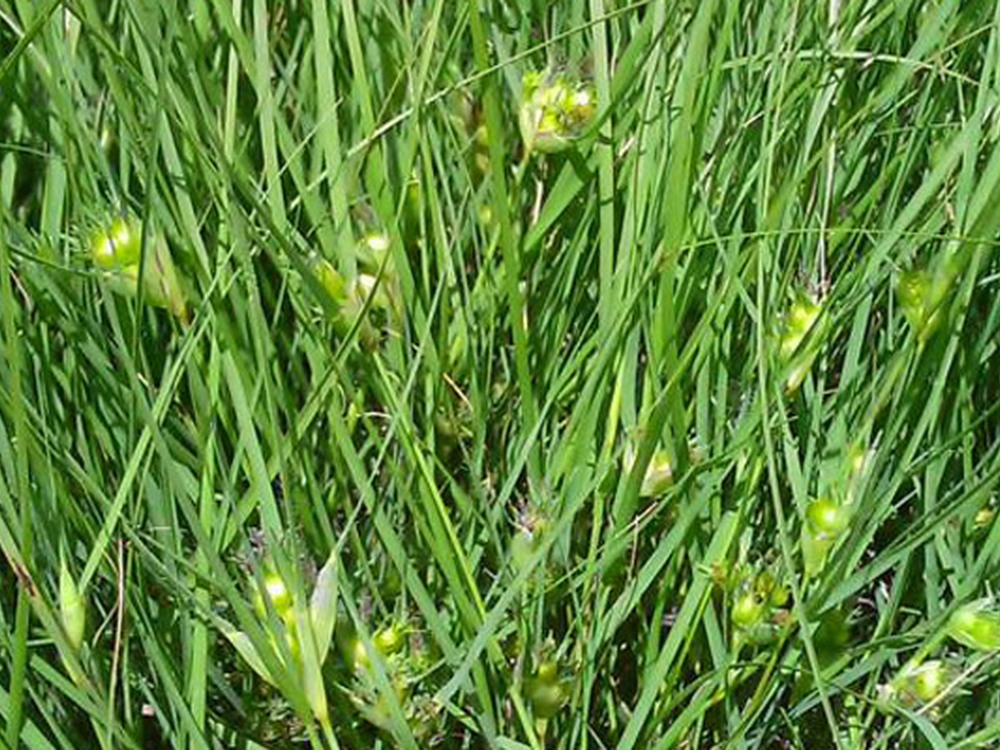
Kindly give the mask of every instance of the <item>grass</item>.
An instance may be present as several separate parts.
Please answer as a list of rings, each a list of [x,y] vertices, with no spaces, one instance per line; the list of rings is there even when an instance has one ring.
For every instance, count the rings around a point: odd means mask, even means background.
[[[1000,304],[1000,129],[1000,4],[983,2],[660,2],[243,1],[0,0],[0,551],[0,750],[111,748],[633,748],[993,748],[1000,742],[1000,662],[993,642],[954,638],[957,607],[991,596],[1000,582]],[[597,109],[561,153],[526,152],[518,126],[524,72],[548,70],[592,82]],[[126,216],[137,251],[133,286],[94,265],[91,237]],[[163,308],[164,251],[177,269],[185,315]],[[82,639],[73,636],[73,606],[59,582],[77,587],[86,612]]]

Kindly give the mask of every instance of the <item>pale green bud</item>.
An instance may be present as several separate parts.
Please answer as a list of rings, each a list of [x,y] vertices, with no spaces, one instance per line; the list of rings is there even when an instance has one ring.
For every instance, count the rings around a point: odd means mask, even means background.
[[[547,659],[538,666],[535,675],[525,680],[525,694],[532,706],[536,718],[545,719],[553,718],[568,702],[570,697],[570,687],[568,681],[559,678],[559,666],[553,659]]]
[[[132,297],[138,294],[138,283],[141,275],[145,299],[148,304],[166,309],[186,323],[187,319],[186,299],[165,237],[161,234],[151,235],[150,241],[140,273],[142,225],[138,222],[118,217],[107,230],[98,230],[92,236],[90,245],[91,257],[95,265],[104,271],[103,277],[108,288],[116,293]]]
[[[668,452],[664,449],[657,449],[651,458],[643,478],[639,493],[640,497],[650,498],[662,495],[673,483],[673,474]],[[630,444],[626,446],[625,452],[623,456],[623,467],[626,472],[631,471],[634,465],[636,456],[634,447]]]
[[[83,642],[86,626],[86,607],[85,600],[63,558],[60,565],[59,586],[59,599],[60,617],[65,634],[70,645],[74,651],[79,651]]]
[[[929,703],[940,698],[945,689],[953,682],[957,673],[953,667],[939,660],[931,660],[917,665],[907,665],[892,681],[886,694],[903,705],[911,707]]]
[[[739,596],[733,603],[731,617],[733,624],[740,629],[749,629],[761,623],[765,614],[765,608],[763,603],[754,591],[747,591]]]
[[[590,84],[570,82],[565,76],[551,77],[538,71],[525,74],[522,83],[522,102],[519,114],[519,121],[522,137],[528,150],[544,153],[555,153],[569,149],[574,145],[575,139],[596,114],[596,93]]]
[[[93,262],[101,268],[108,270],[130,266],[138,264],[141,253],[141,242],[142,228],[140,224],[119,217],[115,219],[107,229],[98,229],[92,234],[90,250]]]
[[[821,539],[835,539],[848,528],[850,520],[848,508],[828,498],[819,498],[812,501],[806,509],[806,522],[815,536]]]
[[[791,307],[786,315],[784,328],[779,344],[779,359],[788,369],[786,383],[786,391],[791,394],[799,388],[809,371],[819,351],[817,343],[813,342],[804,351],[799,349],[818,321],[822,307],[813,297],[801,296]]]
[[[403,648],[405,644],[405,629],[399,622],[392,622],[375,633],[372,638],[373,645],[384,656],[390,656],[399,653]]]
[[[991,652],[1000,650],[1000,613],[993,609],[991,599],[981,599],[962,606],[950,616],[947,626],[947,634],[955,641],[977,651]]]
[[[334,267],[330,262],[324,259],[318,259],[313,266],[313,270],[318,280],[337,306],[343,305],[347,301],[348,293],[348,287],[347,282],[344,278]]]
[[[787,315],[784,333],[781,340],[780,353],[782,359],[786,361],[790,360],[804,340],[820,315],[821,307],[813,300],[809,298],[801,298],[791,306]]]
[[[264,594],[270,602],[279,618],[288,619],[290,615],[293,602],[291,593],[282,577],[274,572],[269,572],[263,576],[263,584]],[[254,596],[254,607],[261,618],[267,618],[267,607],[262,595],[259,590]]]

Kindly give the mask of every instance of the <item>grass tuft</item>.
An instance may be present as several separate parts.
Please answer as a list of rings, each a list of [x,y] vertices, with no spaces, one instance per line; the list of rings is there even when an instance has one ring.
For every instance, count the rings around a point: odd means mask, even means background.
[[[0,750],[449,747],[519,750],[988,748],[1000,743],[1000,517],[1000,304],[1000,2],[535,2],[182,0],[176,3],[0,0],[0,654]]]

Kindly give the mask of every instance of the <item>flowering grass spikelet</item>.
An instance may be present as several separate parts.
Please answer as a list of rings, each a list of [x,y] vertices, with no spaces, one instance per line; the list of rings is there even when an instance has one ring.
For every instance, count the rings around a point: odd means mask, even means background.
[[[738,597],[734,602],[731,613],[733,624],[740,628],[750,628],[760,623],[763,619],[765,612],[764,604],[755,591],[747,591]]]
[[[293,603],[291,594],[284,580],[275,572],[269,572],[263,576],[263,595],[259,590],[255,596],[254,601],[255,609],[261,618],[267,618],[267,606],[264,599],[265,595],[279,617],[283,619],[288,615]]]
[[[328,707],[321,669],[329,651],[336,620],[337,603],[336,586],[336,553],[332,552],[318,575],[307,606],[296,598],[284,579],[270,565],[255,587],[251,604],[265,629],[266,640],[260,645],[286,670],[286,674],[301,687],[315,719],[323,725],[329,721]],[[271,672],[258,648],[246,632],[237,629],[225,619],[215,615],[213,620],[220,631],[245,661],[263,680],[276,687],[281,683],[277,676]],[[269,616],[270,607],[278,617],[278,623]]]
[[[519,114],[519,123],[523,140],[528,152],[555,153],[567,150],[573,146],[576,139],[596,115],[596,91],[590,83],[572,81],[564,75],[553,75],[536,71],[532,71],[525,74],[522,80],[522,101]]]
[[[138,295],[140,278],[143,285],[142,291],[146,302],[153,306],[166,309],[185,323],[187,322],[187,301],[165,237],[160,232],[149,232],[145,254],[142,250],[143,224],[127,217],[116,217],[108,227],[102,227],[93,232],[90,239],[90,257],[95,266],[99,269],[107,287],[112,291],[125,296],[134,297]]]
[[[958,608],[950,617],[946,629],[948,636],[957,642],[976,651],[993,652],[1000,650],[1000,613],[993,606],[992,600],[988,598],[975,601]]]
[[[785,385],[787,393],[794,393],[801,385],[809,371],[819,351],[818,335],[809,336],[819,322],[822,309],[820,301],[812,295],[803,293],[797,296],[785,316],[783,329],[779,342],[779,361],[786,370],[786,381]]]
[[[734,629],[734,648],[738,651],[744,643],[758,647],[772,644],[791,620],[787,606],[789,599],[788,587],[779,579],[780,574],[774,569],[763,569],[759,566],[740,563],[731,573],[719,579],[723,588],[731,588],[730,620]]]
[[[921,344],[925,343],[939,327],[942,321],[942,313],[940,304],[944,296],[944,284],[936,283],[929,271],[922,269],[912,269],[901,274],[895,290],[903,313]]]
[[[538,666],[532,676],[525,679],[525,694],[531,704],[535,717],[539,719],[546,720],[553,718],[568,703],[570,694],[568,681],[560,677],[560,671],[558,663],[553,659],[545,659]]]
[[[806,575],[814,576],[822,569],[829,553],[843,534],[850,526],[850,508],[847,504],[839,503],[828,497],[814,499],[807,507],[801,533],[801,543]]]
[[[639,496],[645,498],[652,498],[657,497],[665,493],[673,483],[673,470],[668,451],[659,447],[650,459],[640,487]],[[630,444],[626,447],[623,457],[623,467],[626,472],[630,472],[635,464],[636,453],[634,445]]]
[[[86,602],[64,559],[61,559],[59,577],[59,610],[61,622],[68,641],[74,651],[79,651],[83,643],[86,626]]]
[[[942,660],[936,659],[917,664],[910,663],[903,667],[888,685],[882,686],[879,691],[881,700],[889,704],[895,704],[911,709],[917,708],[941,700],[946,689],[953,683],[959,672],[954,666]]]

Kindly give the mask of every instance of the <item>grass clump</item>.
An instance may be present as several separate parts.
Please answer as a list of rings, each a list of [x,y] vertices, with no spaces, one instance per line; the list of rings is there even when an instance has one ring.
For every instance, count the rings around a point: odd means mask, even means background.
[[[988,748],[1000,741],[997,481],[1000,476],[999,131],[1000,4],[983,2],[804,3],[793,0],[575,3],[311,0],[177,3],[0,0],[0,683],[0,750],[102,748],[616,748]]]

